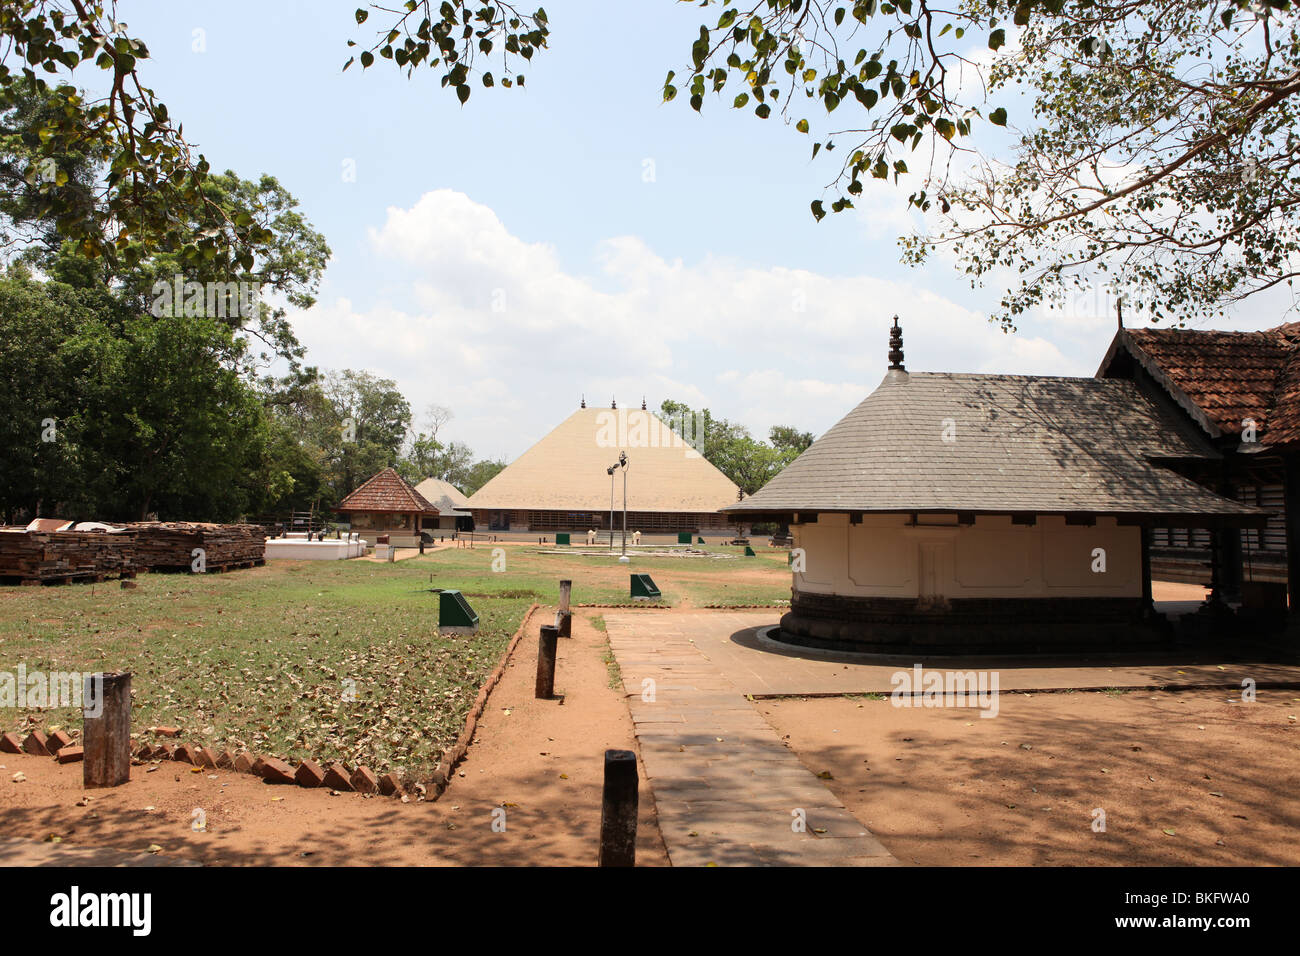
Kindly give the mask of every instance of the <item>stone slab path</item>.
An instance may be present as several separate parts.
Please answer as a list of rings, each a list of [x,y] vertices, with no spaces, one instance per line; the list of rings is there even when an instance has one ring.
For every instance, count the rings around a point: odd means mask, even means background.
[[[898,862],[809,770],[805,768],[733,684],[691,642],[700,621],[696,615],[631,613],[605,615],[610,645],[620,667],[639,746],[669,857],[674,866],[779,865],[861,866],[894,865]]]
[[[897,862],[777,736],[745,696],[822,696],[892,692],[891,676],[915,662],[790,648],[763,639],[762,629],[777,622],[780,611],[675,611],[604,613],[610,644],[620,668],[639,746],[670,858],[674,865],[877,865]],[[1180,659],[1172,654],[1155,660],[1118,657],[1085,662],[1030,660],[991,661],[926,659],[925,668],[997,669],[1001,692],[1153,687],[1220,688],[1239,695],[1243,677],[1253,678],[1259,686],[1300,686],[1300,666],[1255,662]],[[795,832],[796,811],[803,811],[806,831]]]
[[[917,663],[913,658],[854,655],[782,645],[763,638],[763,629],[778,622],[780,611],[673,611],[652,613],[685,628],[694,646],[743,696],[823,696],[893,692],[892,675]],[[997,670],[1000,691],[1094,690],[1159,687],[1183,689],[1221,688],[1240,693],[1243,678],[1251,677],[1259,688],[1283,686],[1300,687],[1300,666],[1214,657],[1204,651],[1194,659],[1171,652],[1148,658],[1120,655],[1088,661],[1000,658],[925,658],[924,667],[946,670]],[[643,634],[651,611],[634,618]],[[633,618],[635,611],[622,616]]]

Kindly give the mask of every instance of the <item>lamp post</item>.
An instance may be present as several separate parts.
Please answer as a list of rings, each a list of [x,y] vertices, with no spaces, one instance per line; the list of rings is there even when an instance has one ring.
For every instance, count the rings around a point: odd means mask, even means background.
[[[627,477],[628,459],[624,450],[620,454],[619,463],[623,472],[623,511],[622,534],[622,551],[620,559],[620,563],[628,563],[629,560],[626,554],[627,530]]]
[[[610,551],[613,552],[614,516],[614,474],[622,468],[624,477],[623,500],[622,552],[619,563],[628,563],[629,560],[626,555],[626,532],[627,512],[626,489],[626,471],[628,464],[628,459],[625,451],[621,451],[618,461],[607,468],[607,473],[611,478],[610,540]]]
[[[614,465],[607,468],[607,473],[611,479],[611,498],[609,528],[609,550],[613,552],[614,513],[614,493],[615,489],[614,474],[618,466]]]

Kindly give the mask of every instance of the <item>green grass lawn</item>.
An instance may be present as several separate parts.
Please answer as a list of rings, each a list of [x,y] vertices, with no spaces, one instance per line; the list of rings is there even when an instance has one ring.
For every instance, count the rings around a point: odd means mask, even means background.
[[[492,547],[440,551],[389,565],[369,561],[273,562],[262,568],[209,575],[145,574],[135,590],[122,590],[116,583],[0,588],[0,672],[44,670],[81,671],[128,669],[133,672],[133,728],[178,725],[186,742],[298,758],[337,760],[418,779],[427,774],[459,732],[480,685],[496,664],[530,603],[555,604],[560,577],[573,579],[573,602],[633,604],[628,595],[628,569],[609,557],[539,554],[520,546],[505,547],[505,571],[493,571]],[[755,558],[637,558],[631,569],[651,572],[670,604],[767,603],[790,595],[783,552]],[[480,631],[471,637],[438,636],[438,596],[431,588],[459,588],[480,616]],[[0,730],[18,730],[28,716],[47,727],[80,727],[81,716],[72,710],[0,711]]]

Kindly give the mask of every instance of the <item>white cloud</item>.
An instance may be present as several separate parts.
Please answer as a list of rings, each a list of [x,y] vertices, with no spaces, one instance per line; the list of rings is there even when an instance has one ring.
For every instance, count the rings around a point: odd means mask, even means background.
[[[741,421],[760,437],[774,424],[790,424],[821,434],[878,384],[887,364],[888,328],[894,313],[901,315],[909,369],[1089,374],[1096,359],[1068,360],[1053,343],[1028,335],[1006,337],[974,310],[929,291],[922,271],[913,282],[889,281],[866,275],[832,276],[782,267],[763,268],[717,256],[690,263],[663,256],[635,236],[610,237],[593,250],[587,275],[566,270],[553,246],[514,236],[491,209],[456,191],[428,192],[410,209],[389,208],[384,224],[368,232],[372,249],[383,261],[385,279],[373,305],[329,296],[328,280],[316,307],[295,317],[295,325],[314,363],[326,368],[364,368],[396,380],[417,414],[431,402],[447,406],[456,413],[445,434],[468,443],[481,455],[515,457],[575,409],[582,394],[591,405],[638,404],[644,394],[653,409],[666,397],[711,408],[715,415]]]

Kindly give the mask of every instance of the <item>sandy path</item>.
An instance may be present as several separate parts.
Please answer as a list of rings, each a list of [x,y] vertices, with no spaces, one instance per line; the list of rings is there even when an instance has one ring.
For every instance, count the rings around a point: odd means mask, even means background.
[[[893,707],[890,701],[838,698],[760,701],[756,705],[812,772],[830,771],[828,786],[901,862],[929,865],[1298,865],[1300,848],[1294,834],[1300,825],[1300,726],[1300,692],[1260,691],[1256,704],[1229,703],[1229,693],[1215,691],[1104,693],[1003,694],[996,718],[982,718],[973,709]],[[1093,833],[1093,809],[1106,811],[1106,833]]]
[[[402,803],[392,799],[267,785],[252,777],[228,772],[192,773],[188,765],[168,762],[149,774],[144,767],[133,767],[131,783],[112,790],[92,791],[89,806],[76,806],[83,796],[80,765],[60,766],[47,759],[0,753],[0,831],[5,837],[41,840],[52,835],[69,847],[103,846],[137,854],[156,844],[166,854],[210,864],[244,865],[592,865],[596,859],[605,748],[635,748],[631,721],[620,691],[610,690],[604,657],[607,642],[582,613],[575,616],[572,640],[561,640],[556,685],[563,701],[536,701],[533,696],[538,624],[550,619],[545,608],[535,616],[489,700],[474,743],[448,791],[436,803]],[[638,861],[639,865],[666,865],[667,859],[655,820],[653,802],[643,786]],[[49,847],[0,842],[0,865],[31,862],[48,853]],[[193,809],[206,813],[207,832],[192,830]],[[493,832],[493,809],[505,809],[505,832]],[[15,772],[26,774],[26,782],[12,782]]]

